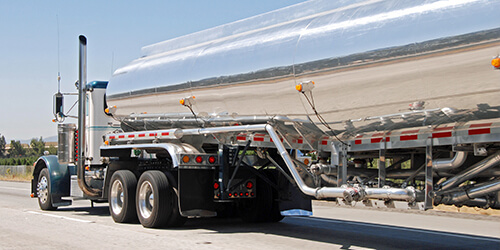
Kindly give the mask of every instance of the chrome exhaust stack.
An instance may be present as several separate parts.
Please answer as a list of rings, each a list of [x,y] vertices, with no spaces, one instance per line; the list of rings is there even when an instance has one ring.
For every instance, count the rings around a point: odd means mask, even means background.
[[[80,188],[84,194],[90,197],[101,197],[101,190],[90,188],[87,184],[85,180],[85,164],[86,158],[85,154],[86,136],[86,117],[87,73],[87,49],[86,51],[87,40],[84,35],[79,35],[79,69],[78,92],[78,132],[77,175],[78,184]]]

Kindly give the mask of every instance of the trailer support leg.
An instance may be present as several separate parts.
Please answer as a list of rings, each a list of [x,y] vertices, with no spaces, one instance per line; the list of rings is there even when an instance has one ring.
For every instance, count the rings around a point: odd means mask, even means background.
[[[432,138],[427,139],[426,153],[426,157],[425,178],[425,195],[424,206],[424,210],[432,209],[433,207],[433,200],[432,196],[433,186],[433,173],[432,164],[433,166],[432,159],[433,159],[432,154]]]
[[[380,143],[379,157],[378,166],[379,171],[378,172],[378,187],[381,188],[385,185],[386,177],[386,160],[385,156],[386,152],[386,143],[385,139],[382,139],[382,140]]]
[[[337,185],[339,187],[345,184],[347,184],[347,148],[345,145],[341,145],[340,148],[339,152],[337,152],[337,154],[340,158],[338,162],[337,174],[338,178]],[[340,147],[333,146],[336,150]]]

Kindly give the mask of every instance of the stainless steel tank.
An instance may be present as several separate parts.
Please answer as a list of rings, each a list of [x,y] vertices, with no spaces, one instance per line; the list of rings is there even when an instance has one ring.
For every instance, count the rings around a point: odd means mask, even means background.
[[[196,103],[193,107],[195,112],[222,113],[244,115],[281,115],[318,121],[305,97],[294,88],[297,83],[311,80],[316,83],[309,100],[314,99],[314,107],[335,130],[353,132],[438,124],[500,117],[500,72],[491,68],[490,61],[500,52],[500,22],[498,18],[500,1],[474,0],[447,0],[413,1],[388,0],[350,1],[313,0],[257,16],[144,47],[142,51],[143,55],[115,72],[108,86],[108,101],[110,106],[116,105],[118,116],[145,113],[177,113],[190,112],[178,102],[187,96],[195,96]]]

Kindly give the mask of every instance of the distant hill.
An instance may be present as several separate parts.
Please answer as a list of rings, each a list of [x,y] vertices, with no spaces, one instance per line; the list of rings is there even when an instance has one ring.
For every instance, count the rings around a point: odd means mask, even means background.
[[[57,142],[58,138],[56,134],[55,136],[45,137],[47,138],[43,137],[42,136],[42,140],[45,142]],[[20,140],[21,144],[28,144],[30,143],[32,139],[28,139],[24,140]],[[40,138],[38,137],[36,138],[34,139],[36,139]]]

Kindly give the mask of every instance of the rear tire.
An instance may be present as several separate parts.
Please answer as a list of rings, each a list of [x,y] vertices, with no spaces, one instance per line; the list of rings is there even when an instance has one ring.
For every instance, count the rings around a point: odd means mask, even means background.
[[[136,198],[136,209],[139,220],[142,225],[147,228],[159,228],[164,226],[168,223],[172,213],[172,207],[169,203],[172,198],[172,193],[170,190],[170,186],[167,177],[161,171],[151,170],[143,173],[139,179],[137,187]]]
[[[131,171],[127,170],[120,170],[115,172],[112,176],[109,188],[108,196],[109,208],[110,213],[114,221],[119,223],[123,223],[132,222],[137,220],[137,216],[135,202],[135,193],[137,185],[137,178]]]
[[[39,174],[37,186],[37,194],[39,206],[41,210],[56,210],[57,208],[52,205],[51,189],[50,178],[50,174],[47,168],[43,168],[40,172]]]

